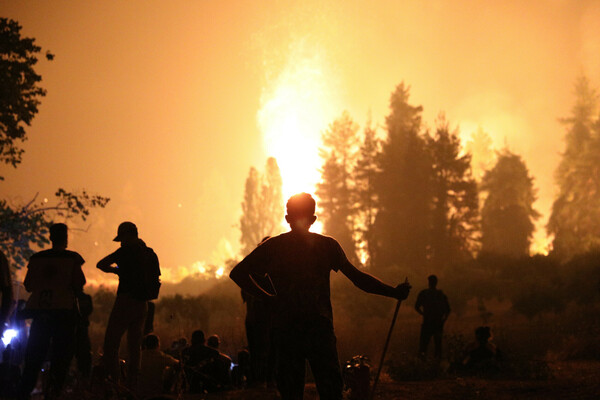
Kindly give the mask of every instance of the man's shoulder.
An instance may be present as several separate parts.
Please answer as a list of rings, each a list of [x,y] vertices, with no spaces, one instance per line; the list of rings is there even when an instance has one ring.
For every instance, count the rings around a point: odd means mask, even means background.
[[[29,259],[44,258],[67,258],[82,259],[82,256],[78,253],[74,251],[68,250],[63,250],[47,249],[38,252],[32,255]]]
[[[334,237],[317,233],[311,233],[311,234],[315,239],[316,240],[325,243],[334,245],[339,243]]]
[[[74,251],[69,250],[65,250],[65,254],[68,258],[69,257],[79,260],[83,260],[83,257],[78,253]]]

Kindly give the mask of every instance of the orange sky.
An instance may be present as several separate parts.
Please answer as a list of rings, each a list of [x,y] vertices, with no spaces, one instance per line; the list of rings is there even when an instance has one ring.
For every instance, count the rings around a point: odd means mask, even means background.
[[[600,84],[600,1],[541,0],[537,1],[219,1],[103,1],[99,2],[15,1],[0,3],[0,15],[20,21],[25,35],[35,37],[39,45],[57,55],[53,62],[41,61],[38,68],[48,93],[29,131],[24,162],[17,170],[4,171],[3,196],[26,200],[38,192],[49,197],[57,187],[82,188],[111,197],[110,207],[94,214],[88,232],[74,232],[71,247],[88,259],[84,272],[94,279],[96,260],[116,247],[111,241],[120,220],[136,221],[142,237],[159,253],[164,271],[191,266],[198,261],[219,262],[230,247],[237,252],[238,236],[237,225],[244,181],[251,164],[262,168],[267,157],[277,148],[269,137],[297,121],[304,126],[306,148],[295,153],[311,158],[320,132],[346,108],[362,126],[370,110],[375,123],[383,124],[390,92],[401,80],[411,85],[412,102],[423,105],[425,121],[431,126],[439,111],[445,111],[452,124],[459,124],[465,137],[481,125],[501,148],[504,144],[523,156],[535,178],[540,197],[537,206],[546,220],[554,189],[552,174],[559,159],[564,131],[556,119],[567,115],[572,103],[572,85],[579,72],[586,72],[595,84]],[[302,109],[290,117],[290,108]],[[282,126],[277,119],[287,116]],[[292,139],[281,135],[283,143]]]

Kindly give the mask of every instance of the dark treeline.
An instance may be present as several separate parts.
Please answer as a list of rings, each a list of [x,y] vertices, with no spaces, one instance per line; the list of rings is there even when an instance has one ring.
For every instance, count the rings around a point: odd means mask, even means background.
[[[408,86],[402,83],[391,93],[389,113],[380,136],[370,121],[362,131],[346,112],[323,133],[323,154],[322,179],[317,188],[325,233],[337,237],[347,253],[378,275],[393,280],[407,276],[412,279],[420,279],[430,273],[438,274],[443,280],[458,313],[469,299],[509,299],[515,310],[530,317],[545,311],[561,311],[570,300],[586,303],[598,300],[600,220],[600,193],[598,189],[600,162],[600,123],[597,94],[585,77],[580,77],[575,83],[575,104],[568,118],[560,119],[566,130],[566,149],[555,175],[559,190],[547,227],[548,234],[554,237],[549,255],[530,255],[535,222],[541,215],[532,207],[537,197],[534,182],[523,159],[506,148],[495,153],[491,151],[491,140],[482,129],[474,133],[465,149],[461,144],[458,131],[441,113],[431,130],[427,129],[422,117],[423,106],[410,104]],[[474,157],[479,165],[471,166]]]
[[[465,146],[461,144],[458,128],[441,113],[430,130],[422,117],[423,106],[411,104],[408,85],[401,83],[390,95],[389,112],[381,128],[369,120],[362,130],[347,111],[332,122],[322,136],[322,156],[321,180],[317,186],[319,213],[324,233],[338,240],[351,260],[386,280],[398,281],[406,276],[417,281],[431,273],[437,274],[445,284],[458,313],[469,299],[510,299],[515,311],[531,317],[542,311],[558,311],[571,301],[597,300],[600,271],[595,255],[600,243],[600,197],[598,172],[600,168],[600,120],[598,116],[598,97],[587,78],[579,77],[575,84],[575,105],[566,118],[560,119],[566,130],[566,148],[555,174],[559,189],[547,227],[547,232],[553,239],[548,255],[531,254],[532,240],[539,214],[533,207],[536,197],[534,181],[523,158],[506,148],[493,152],[491,137],[481,128],[472,134]],[[246,182],[242,222],[242,246],[247,251],[263,237],[278,232],[282,209],[274,210],[272,199],[281,195],[277,185],[281,180],[275,160],[270,159],[263,176],[252,167]]]

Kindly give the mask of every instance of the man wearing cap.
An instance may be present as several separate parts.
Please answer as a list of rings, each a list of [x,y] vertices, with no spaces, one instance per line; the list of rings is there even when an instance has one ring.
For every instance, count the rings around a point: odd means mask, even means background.
[[[45,399],[59,398],[74,351],[74,337],[78,319],[76,298],[82,291],[86,281],[81,267],[84,263],[83,258],[77,253],[66,249],[68,244],[68,230],[66,224],[58,223],[49,228],[52,248],[32,255],[27,266],[27,272],[24,282],[25,289],[31,293],[25,308],[27,316],[33,318],[27,344],[23,374],[19,392],[19,399],[28,399],[38,380],[38,375],[50,349],[51,359],[48,386],[45,390]]]
[[[136,384],[140,366],[140,356],[144,325],[148,306],[145,292],[143,276],[149,257],[153,258],[153,262],[158,266],[158,260],[155,253],[138,236],[137,226],[131,222],[124,222],[119,225],[117,235],[113,240],[121,243],[120,248],[102,259],[97,264],[97,268],[105,272],[118,274],[119,282],[116,299],[107,325],[104,343],[103,364],[108,375],[115,381],[119,382],[119,347],[122,336],[127,332],[128,358],[127,362],[128,374],[128,386],[134,388]]]
[[[333,327],[333,318],[330,297],[330,272],[339,270],[359,288],[367,292],[404,300],[408,295],[411,286],[407,283],[393,287],[358,269],[349,262],[338,242],[333,238],[309,232],[309,228],[316,221],[314,199],[306,192],[291,197],[287,203],[286,221],[291,225],[291,231],[272,238],[262,243],[230,272],[230,278],[249,294],[270,301],[273,306],[273,326],[278,354],[277,385],[283,400],[303,398],[306,359],[310,362],[320,399],[341,400],[343,386]],[[253,274],[260,275],[269,274],[277,294],[271,294],[261,288],[252,278]]]

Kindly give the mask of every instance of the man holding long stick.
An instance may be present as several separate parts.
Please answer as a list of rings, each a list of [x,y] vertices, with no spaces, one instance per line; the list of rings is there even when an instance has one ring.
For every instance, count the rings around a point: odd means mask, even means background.
[[[272,238],[262,243],[230,272],[230,278],[247,293],[272,303],[274,311],[273,327],[278,351],[277,385],[283,400],[302,399],[304,388],[305,360],[309,361],[321,400],[341,400],[343,386],[333,327],[333,318],[330,297],[330,271],[340,271],[363,291],[402,300],[408,296],[411,287],[407,282],[393,287],[358,269],[349,262],[338,242],[333,238],[309,232],[309,228],[316,221],[314,200],[308,193],[300,193],[288,199],[286,220],[290,225],[291,231]],[[252,274],[261,275],[268,274],[272,280],[276,293],[268,293],[252,279]]]

